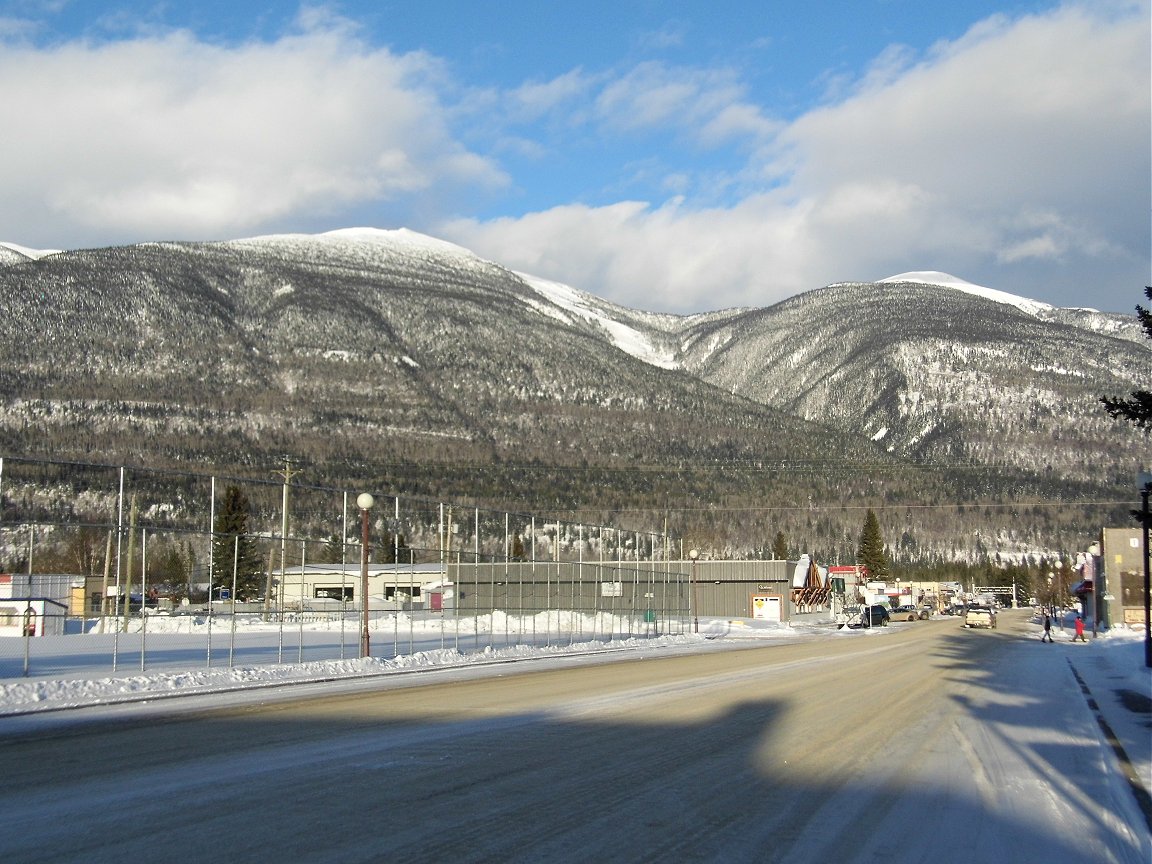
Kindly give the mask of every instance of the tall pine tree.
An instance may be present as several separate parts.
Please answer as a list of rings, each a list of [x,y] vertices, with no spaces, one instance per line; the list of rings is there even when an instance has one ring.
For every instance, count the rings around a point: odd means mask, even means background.
[[[777,531],[772,546],[772,551],[773,559],[778,560],[788,560],[788,546],[785,534],[781,531]]]
[[[232,590],[235,569],[236,600],[253,600],[259,596],[264,586],[264,564],[259,552],[255,539],[248,534],[249,501],[238,486],[230,485],[225,489],[224,499],[215,519],[213,545],[213,562],[212,597],[219,597],[218,589]]]
[[[877,518],[873,510],[869,508],[867,512],[860,536],[856,557],[857,563],[863,566],[866,570],[870,579],[885,580],[889,576],[890,568]]]

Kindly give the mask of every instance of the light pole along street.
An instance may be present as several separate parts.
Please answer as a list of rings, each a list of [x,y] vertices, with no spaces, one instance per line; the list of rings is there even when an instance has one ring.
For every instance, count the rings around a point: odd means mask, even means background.
[[[356,500],[357,505],[361,511],[361,587],[362,623],[360,650],[360,658],[370,657],[369,613],[368,590],[368,571],[370,544],[370,519],[369,512],[375,503],[372,495],[368,493],[361,493]]]

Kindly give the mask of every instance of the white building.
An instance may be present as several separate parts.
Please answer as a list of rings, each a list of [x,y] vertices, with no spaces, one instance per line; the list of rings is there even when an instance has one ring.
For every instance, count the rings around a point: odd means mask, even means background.
[[[452,607],[454,600],[453,586],[445,581],[445,571],[440,563],[414,565],[372,564],[368,566],[368,601],[370,609],[394,610],[401,609],[423,609],[436,610]],[[285,572],[273,572],[275,595],[285,608],[303,607],[316,609],[339,608],[343,603],[361,608],[361,568],[354,563],[346,565],[321,564],[290,568]]]
[[[71,584],[71,577],[63,577],[63,597],[44,596],[54,592],[53,587],[61,580],[50,577],[0,574],[0,636],[28,636],[61,635],[65,632],[65,623],[68,612],[67,599]]]

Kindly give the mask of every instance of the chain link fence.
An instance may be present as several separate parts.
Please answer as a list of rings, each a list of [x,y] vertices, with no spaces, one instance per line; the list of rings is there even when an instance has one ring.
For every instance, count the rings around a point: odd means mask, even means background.
[[[295,484],[290,462],[276,479],[227,478],[150,469],[0,457],[0,677],[75,675],[359,658],[366,648],[372,657],[391,658],[437,650],[470,652],[522,645],[547,646],[685,632],[691,604],[684,568],[666,564],[682,551],[667,536],[373,492],[369,507],[363,492]]]

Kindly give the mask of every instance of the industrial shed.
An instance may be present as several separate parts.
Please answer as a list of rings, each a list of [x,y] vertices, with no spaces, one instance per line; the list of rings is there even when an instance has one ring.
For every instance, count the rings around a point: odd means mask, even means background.
[[[484,613],[490,609],[533,610],[564,608],[582,612],[607,612],[660,619],[688,615],[695,609],[698,616],[753,618],[787,621],[795,610],[792,600],[792,581],[797,562],[756,560],[734,561],[678,560],[647,562],[508,562],[477,564],[463,562],[448,564],[447,578],[459,591],[459,614]]]

